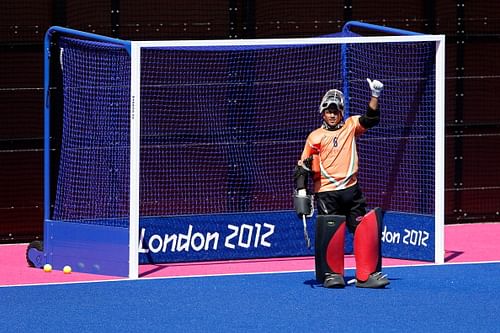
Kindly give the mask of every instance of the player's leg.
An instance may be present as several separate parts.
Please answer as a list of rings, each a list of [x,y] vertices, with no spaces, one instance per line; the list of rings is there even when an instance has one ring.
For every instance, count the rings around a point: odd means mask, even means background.
[[[361,221],[361,219],[366,213],[366,200],[358,184],[350,187],[342,192],[342,198],[343,202],[350,203],[346,213],[347,219],[347,225],[349,232],[354,233],[358,225]]]
[[[356,286],[370,288],[380,288],[390,283],[381,273],[381,230],[382,216],[381,209],[377,208],[367,213],[366,212],[366,201],[362,192],[358,184],[343,192],[343,198],[344,202],[351,202],[351,206],[350,211],[347,217],[347,224],[349,231],[354,232],[354,252],[356,263]]]
[[[345,286],[344,277],[344,252],[345,230],[345,217],[337,215],[318,215],[316,223],[315,252],[315,259],[316,279],[321,282],[328,288],[341,288]]]
[[[315,252],[315,257],[316,279],[321,282],[328,288],[342,288],[345,286],[344,277],[344,255],[345,225],[345,216],[341,215],[334,215],[338,213],[338,200],[336,192],[325,192],[323,193],[317,193],[318,209],[318,215],[316,223]]]
[[[356,228],[354,236],[354,251],[356,263],[356,286],[367,288],[382,288],[389,284],[388,280],[381,272],[381,263],[382,259],[381,252],[381,230],[382,214],[380,208],[376,208],[363,216],[358,218],[359,223]]]

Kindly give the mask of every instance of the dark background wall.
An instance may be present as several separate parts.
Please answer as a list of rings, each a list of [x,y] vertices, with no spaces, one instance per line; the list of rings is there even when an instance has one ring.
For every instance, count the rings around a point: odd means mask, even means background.
[[[272,1],[228,0],[171,0],[167,1],[97,0],[76,1],[46,0],[2,0],[0,4],[0,159],[0,242],[21,242],[31,240],[42,235],[43,101],[43,39],[45,31],[54,24],[119,38],[141,40],[255,38],[280,37],[311,37],[339,31],[346,21],[357,20],[420,32],[446,35],[446,201],[445,205],[446,223],[483,222],[500,221],[500,112],[498,108],[500,101],[500,2],[496,0],[381,0],[375,1],[357,0],[276,0]]]

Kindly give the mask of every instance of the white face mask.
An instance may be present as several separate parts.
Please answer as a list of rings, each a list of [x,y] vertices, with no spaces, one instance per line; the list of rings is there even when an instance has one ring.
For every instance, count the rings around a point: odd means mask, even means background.
[[[344,97],[342,92],[336,89],[334,89],[327,91],[327,92],[322,99],[320,106],[320,113],[322,113],[331,106],[335,105],[337,109],[341,112],[343,117],[344,101]]]

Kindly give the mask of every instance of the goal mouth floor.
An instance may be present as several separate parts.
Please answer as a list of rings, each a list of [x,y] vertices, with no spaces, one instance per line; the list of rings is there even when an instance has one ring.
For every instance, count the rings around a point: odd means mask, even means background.
[[[293,257],[291,258],[277,258],[200,262],[147,265],[139,265],[140,278],[158,278],[224,275],[265,273],[282,272],[306,272],[314,270],[314,257]],[[475,224],[445,225],[445,263],[452,263],[492,262],[500,261],[500,245],[498,241],[500,237],[500,223],[479,223]],[[119,280],[125,280],[121,277],[107,276],[74,272],[65,275],[62,271],[45,272],[41,269],[29,267],[26,262],[25,255],[27,244],[10,244],[8,245],[0,245],[0,286],[9,286],[62,283]],[[432,263],[419,261],[383,258],[383,267],[427,265],[432,265]],[[345,259],[346,270],[356,267],[353,255],[347,255]]]

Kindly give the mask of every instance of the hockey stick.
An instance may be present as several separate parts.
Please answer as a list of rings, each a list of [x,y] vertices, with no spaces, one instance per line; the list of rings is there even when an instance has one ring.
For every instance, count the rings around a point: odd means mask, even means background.
[[[303,226],[304,232],[304,237],[306,244],[307,248],[309,249],[311,246],[311,242],[307,231],[306,216],[304,215],[302,215]]]

